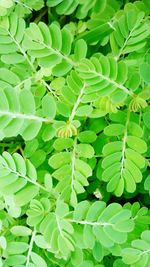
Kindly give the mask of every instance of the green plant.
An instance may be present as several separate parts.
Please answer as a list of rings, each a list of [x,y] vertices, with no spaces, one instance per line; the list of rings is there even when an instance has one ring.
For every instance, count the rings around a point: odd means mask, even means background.
[[[149,47],[150,25],[149,19],[150,5],[148,0],[135,1],[113,0],[45,0],[1,0],[0,5],[0,161],[0,267],[76,267],[150,267],[150,212],[148,207],[150,203],[150,176],[149,172],[150,164],[150,51]]]

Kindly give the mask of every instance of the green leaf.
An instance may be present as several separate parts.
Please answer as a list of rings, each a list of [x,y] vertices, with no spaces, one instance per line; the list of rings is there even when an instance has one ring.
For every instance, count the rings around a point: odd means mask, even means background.
[[[94,29],[90,29],[92,30],[86,32],[81,35],[80,34],[80,38],[82,38],[89,44],[102,40],[102,39],[110,34],[113,30],[107,23],[105,23],[99,26]]]
[[[13,72],[9,70],[4,68],[0,68],[0,79],[4,81],[8,81],[8,76],[9,78],[9,84],[14,85],[18,84],[20,81],[19,77],[14,73]]]
[[[22,90],[20,93],[19,98],[20,96],[20,103],[22,107],[22,112],[28,114],[35,114],[35,103],[34,98],[31,92],[27,90]]]
[[[94,151],[93,147],[87,144],[78,144],[76,148],[76,152],[78,153],[79,157],[92,158],[94,155]]]
[[[81,249],[77,248],[73,253],[72,251],[71,257],[71,261],[74,266],[78,264],[79,265],[82,263],[83,259],[83,253]]]
[[[10,231],[11,231],[12,234],[16,236],[27,236],[31,235],[32,232],[31,229],[25,226],[21,226],[20,225],[16,226],[13,226]]]
[[[0,247],[5,250],[7,247],[7,241],[5,237],[4,236],[0,236]]]
[[[150,112],[145,112],[143,115],[143,119],[144,123],[146,126],[146,127],[150,129],[150,119],[149,121],[150,116]]]
[[[79,141],[83,143],[92,143],[96,140],[97,136],[96,136],[95,132],[91,131],[82,131],[84,132],[80,132],[78,136]]]
[[[55,137],[56,133],[56,132],[53,126],[49,124],[50,125],[45,125],[45,127],[43,131],[42,136],[43,141],[46,141],[44,142],[51,140]]]
[[[81,172],[81,174],[85,175],[86,177],[91,176],[92,172],[92,171],[89,165],[85,162],[81,160],[77,159],[76,158],[75,165],[76,169]]]
[[[125,127],[124,129],[124,125],[120,124],[112,124],[108,126],[104,129],[105,136],[106,135],[111,136],[115,136],[123,134]]]
[[[16,204],[16,205],[20,206],[24,206],[25,205],[29,202],[37,195],[39,190],[38,187],[34,186],[35,185],[32,185],[28,186],[21,190],[15,195],[14,200]]]
[[[39,266],[39,263],[41,267],[47,267],[47,265],[44,259],[36,253],[32,252],[31,251],[31,256],[32,262],[36,265],[34,266]]]
[[[7,249],[7,250],[10,255],[14,255],[23,253],[27,251],[28,249],[28,244],[27,244],[23,242],[9,242]]]
[[[53,146],[55,149],[56,150],[61,151],[68,148],[72,147],[73,143],[73,140],[70,138],[63,138],[59,139],[59,138],[55,140]]]
[[[140,65],[140,73],[145,83],[146,82],[148,84],[150,84],[150,78],[149,74],[150,70],[150,65],[147,63],[142,63],[144,64]]]
[[[75,45],[74,54],[75,52],[75,59],[76,61],[80,61],[81,59],[86,57],[87,51],[87,46],[86,42],[82,39],[81,39],[77,41]]]
[[[49,160],[49,165],[53,167],[55,169],[56,169],[70,162],[71,160],[71,153],[69,152],[62,152],[58,153],[52,156]]]
[[[144,186],[145,190],[149,190],[150,192],[150,175],[148,175],[144,183]]]
[[[26,261],[26,256],[22,255],[15,255],[11,256],[8,256],[10,257],[6,259],[5,263],[11,266],[12,264],[12,266],[16,266],[20,264],[24,264]]]
[[[147,150],[147,146],[144,140],[141,139],[137,137],[133,136],[128,136],[127,141],[128,146],[134,150],[140,153],[145,153]]]
[[[96,242],[94,247],[93,250],[93,255],[96,261],[97,259],[98,263],[99,261],[100,263],[103,258],[103,249],[101,244],[97,242]]]
[[[89,116],[90,115],[92,111],[92,107],[88,105],[84,105],[84,106],[79,107],[76,112],[76,115],[80,117],[81,115],[81,117],[84,116]]]
[[[56,113],[56,105],[54,100],[53,97],[52,97],[47,94],[47,95],[43,97],[42,102],[42,106],[43,116],[48,118],[53,119],[55,117]]]

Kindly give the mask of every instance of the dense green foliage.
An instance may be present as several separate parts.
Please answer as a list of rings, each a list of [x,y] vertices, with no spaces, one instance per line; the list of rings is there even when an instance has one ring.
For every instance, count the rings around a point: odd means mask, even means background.
[[[0,0],[0,189],[0,267],[150,267],[150,213],[149,209],[150,199],[150,88],[150,23],[149,19],[150,7],[150,0],[132,1],[112,0]]]

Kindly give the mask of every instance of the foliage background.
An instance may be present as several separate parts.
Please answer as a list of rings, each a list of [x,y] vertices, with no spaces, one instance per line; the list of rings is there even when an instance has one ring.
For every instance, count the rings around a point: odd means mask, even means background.
[[[149,105],[150,93],[150,55],[149,44],[150,24],[149,20],[150,4],[149,0],[134,1],[112,0],[1,0],[0,7],[0,164],[0,266],[31,267],[76,267],[150,267],[150,214],[149,210],[150,178],[149,170],[150,164],[150,109]]]

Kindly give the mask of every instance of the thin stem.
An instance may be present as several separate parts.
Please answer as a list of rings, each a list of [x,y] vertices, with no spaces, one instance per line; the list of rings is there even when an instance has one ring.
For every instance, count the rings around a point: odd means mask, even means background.
[[[10,171],[10,172],[15,174],[19,177],[21,177],[25,179],[26,181],[35,185],[41,189],[47,192],[49,192],[46,188],[38,183],[34,180],[33,180],[26,176],[21,174],[21,173],[18,172],[11,169],[11,168],[4,166],[4,168]]]
[[[71,171],[72,169],[71,174],[71,189],[73,192],[74,184],[74,180],[75,166],[75,162],[76,156],[75,158],[76,151],[76,147],[77,141],[75,137],[75,139],[72,153],[71,166]]]
[[[146,254],[150,253],[150,249],[146,250],[140,253],[141,256],[145,254]]]
[[[63,235],[62,230],[60,225],[58,216],[55,214],[56,218],[56,220],[58,228],[59,231],[61,236],[63,237]]]
[[[41,117],[34,115],[30,115],[18,113],[14,113],[9,111],[5,111],[1,110],[0,112],[0,116],[8,116],[13,119],[14,118],[19,118],[25,120],[34,120],[39,122],[54,123],[54,120],[49,119]]]
[[[42,79],[39,81],[47,88],[49,92],[51,92],[56,99],[59,100],[59,98],[51,88],[49,85],[50,84],[48,84]],[[23,80],[18,84],[17,84],[14,88],[18,89],[17,88],[21,87],[24,83],[28,81],[33,81],[31,80],[35,78],[32,76],[31,76],[29,77],[24,80]]]
[[[46,257],[47,257],[49,261],[56,265],[57,267],[60,266],[58,267],[62,267],[64,266],[60,265],[61,264],[56,261],[52,259],[47,255],[47,252],[44,248],[44,253]]]
[[[33,77],[29,77],[27,78],[24,80],[23,80],[18,84],[13,88],[17,88],[16,89],[23,85],[26,81],[31,81]]]
[[[57,55],[68,62],[70,64],[73,66],[77,65],[76,64],[75,62],[68,57],[64,55],[58,50],[51,47],[43,43],[39,43],[41,44],[46,48],[50,50],[51,51],[53,51],[51,52]]]
[[[20,45],[16,40],[12,34],[11,35],[10,31],[7,31],[9,36],[10,36],[14,43],[16,44],[20,51],[21,52],[28,63],[33,71],[36,72],[36,70],[33,65],[25,51],[24,51]]]
[[[25,4],[17,0],[14,0],[14,2],[25,7],[26,8],[28,8],[31,12],[32,10],[32,8]]]
[[[140,109],[139,114],[139,126],[141,126],[142,120],[142,111]]]
[[[32,252],[34,241],[36,233],[36,231],[35,229],[32,233],[31,240],[30,241],[29,248],[27,256],[27,259],[25,267],[29,267],[31,254]]]
[[[45,43],[35,40],[34,41],[34,42],[39,44],[43,45],[43,47],[48,49],[49,50],[54,54],[58,55],[58,57],[59,57],[67,61],[67,62],[73,66],[75,66],[77,63],[69,58],[70,57],[66,56],[59,51],[60,50],[55,49],[50,46],[45,44]],[[31,39],[32,41],[32,36]]]
[[[59,100],[59,98],[55,93],[50,87],[44,80],[41,80],[41,81],[46,88],[50,91],[57,100]]]
[[[107,23],[110,27],[111,28],[115,31],[116,31],[116,29],[113,25],[111,21],[107,22]]]
[[[132,30],[131,30],[124,43],[120,50],[120,51],[117,57],[116,56],[116,60],[120,60],[119,59],[124,49],[127,44],[127,43],[132,35],[132,34],[136,27],[136,23],[135,25]]]
[[[101,223],[103,222],[94,222],[86,221],[78,220],[80,221],[73,219],[68,219],[68,221],[74,223],[83,225],[98,226],[112,226],[113,224],[105,222]]]
[[[69,118],[69,119],[70,124],[73,120],[76,114],[77,109],[81,101],[82,95],[83,97],[84,90],[86,85],[84,84],[82,88],[81,89],[80,94],[79,94],[76,102],[73,107],[71,114]]]
[[[34,23],[38,24],[40,22],[47,12],[47,7],[43,8],[42,8],[38,16],[35,18]]]
[[[95,75],[100,77],[101,79],[105,80],[110,84],[114,85],[116,88],[120,88],[121,89],[127,94],[133,97],[134,93],[133,95],[133,92],[129,91],[128,88],[127,88],[121,84],[118,83],[113,80],[112,81],[109,77],[105,76],[102,74],[95,71],[89,70],[91,71],[87,70],[89,71],[84,71],[84,73],[91,73],[95,74]]]
[[[127,116],[127,118],[125,126],[124,135],[123,139],[122,152],[121,168],[121,178],[123,173],[124,168],[125,154],[126,147],[127,135],[127,130],[130,118],[130,111],[128,111]]]
[[[100,158],[98,157],[102,158],[105,156],[102,154],[98,154],[93,157],[98,158]]]

